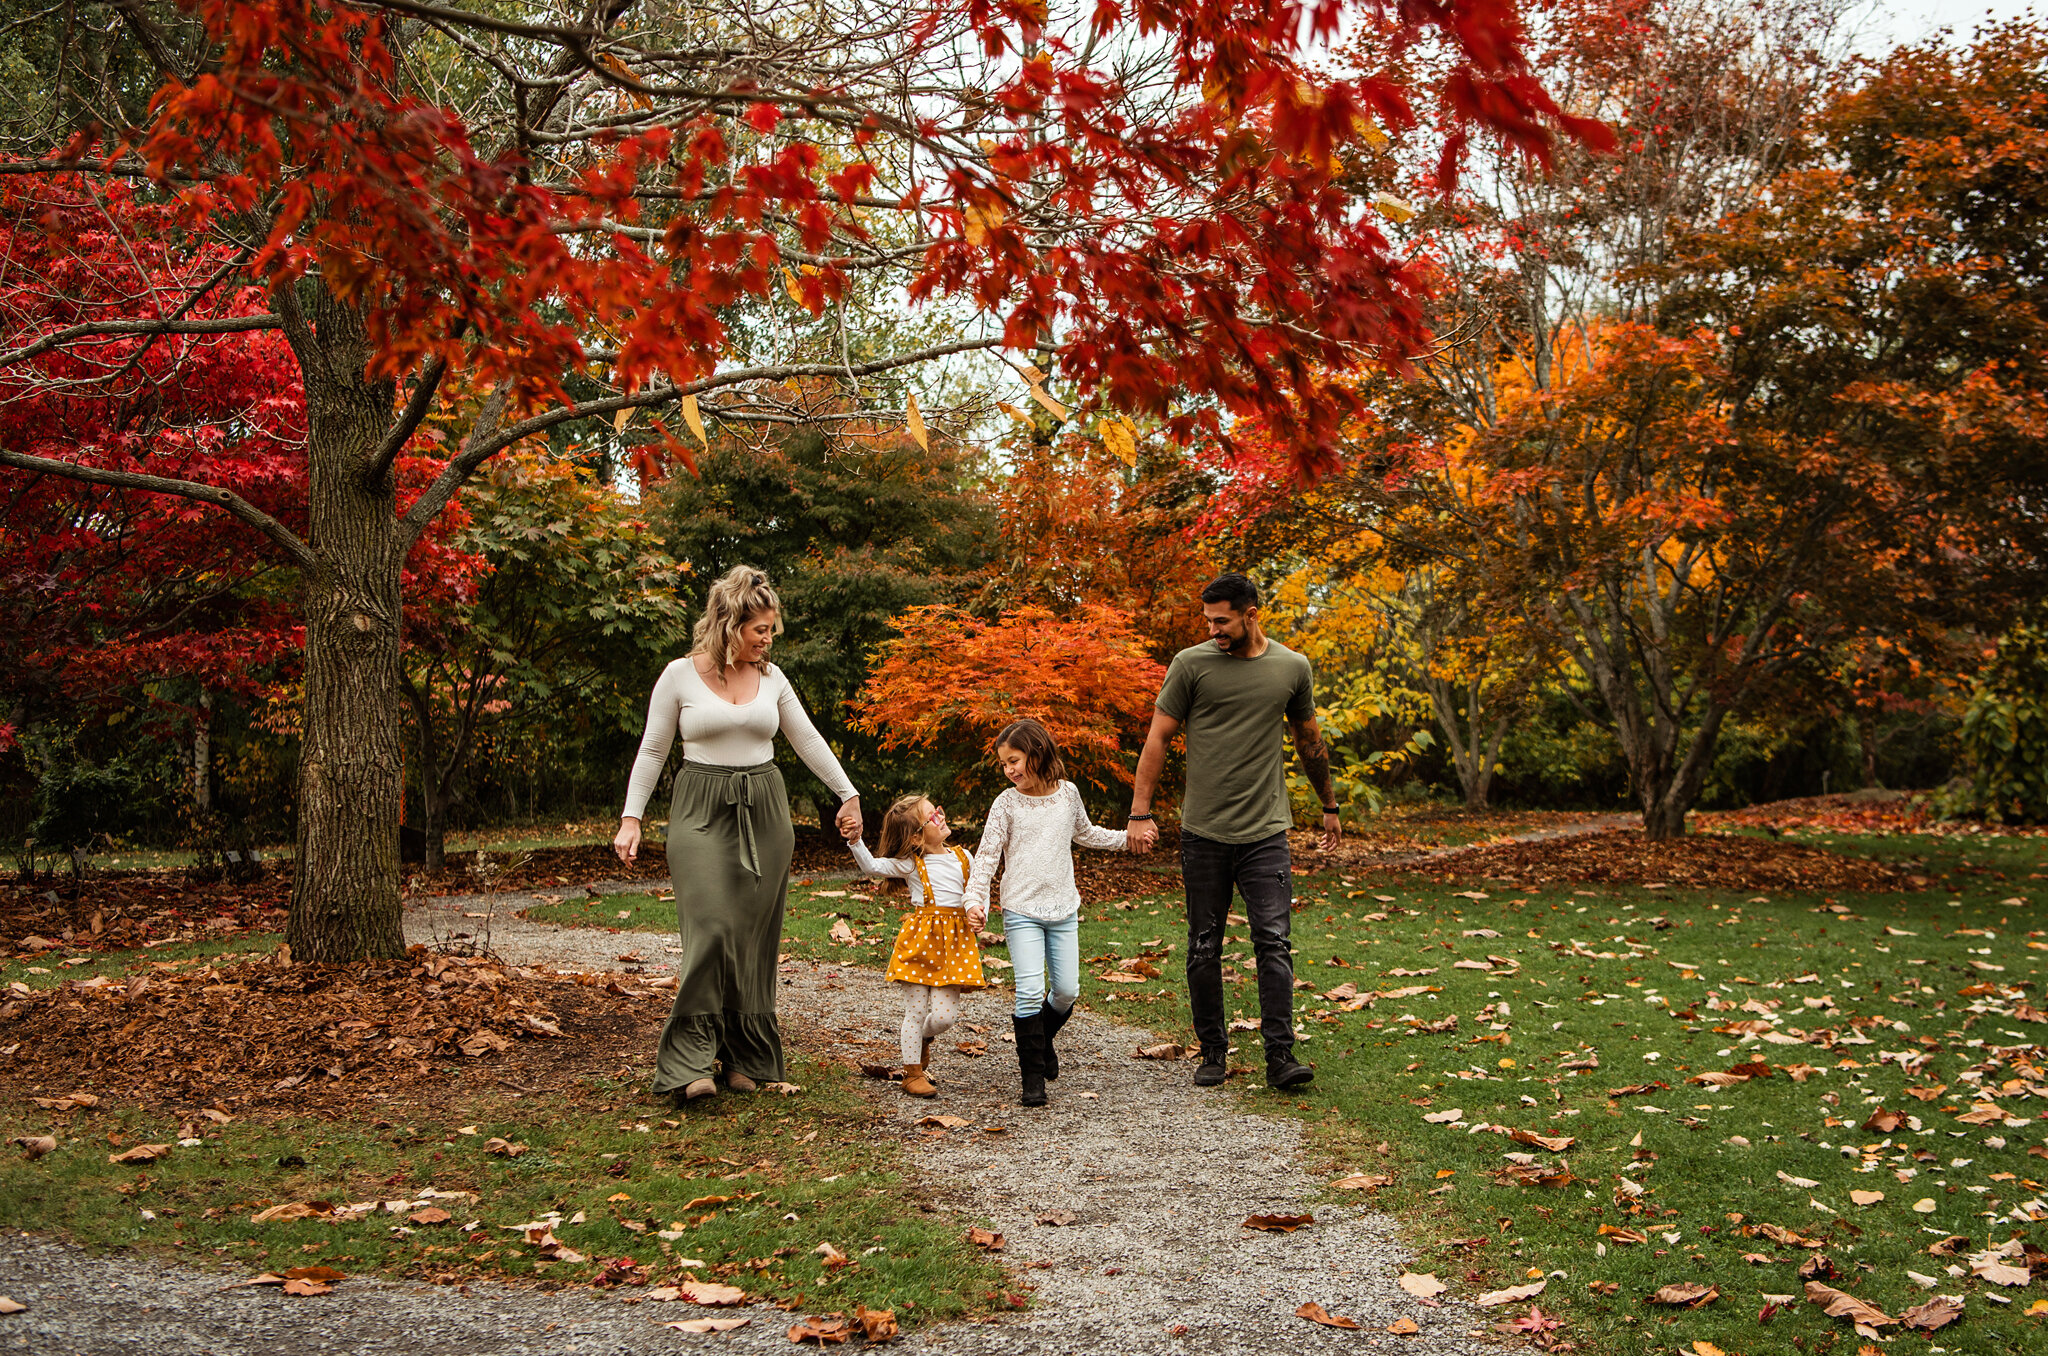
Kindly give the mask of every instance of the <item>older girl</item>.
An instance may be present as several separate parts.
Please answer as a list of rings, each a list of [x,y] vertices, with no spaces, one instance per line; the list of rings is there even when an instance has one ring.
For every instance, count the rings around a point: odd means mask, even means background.
[[[773,638],[781,630],[779,598],[763,572],[742,565],[715,582],[694,632],[692,654],[667,666],[653,692],[644,736],[633,768],[614,851],[626,863],[637,858],[644,812],[677,734],[681,735],[685,760],[674,781],[667,833],[667,857],[675,893],[681,944],[676,997],[661,1036],[652,1091],[688,1102],[716,1092],[715,1073],[722,1070],[729,1089],[742,1092],[785,1079],[784,1059],[776,1011],[776,969],[794,841],[784,780],[772,760],[778,731],[840,802],[837,820],[843,835],[859,833],[858,795],[780,670],[766,660]]]
[[[1037,720],[1027,718],[1008,725],[996,739],[995,754],[1011,786],[998,796],[987,816],[967,889],[967,923],[978,930],[988,915],[990,884],[1002,865],[1001,905],[1015,988],[1014,1028],[1020,1068],[1023,1106],[1046,1105],[1045,1079],[1057,1079],[1060,1069],[1052,1040],[1069,1017],[1079,991],[1078,920],[1080,900],[1073,869],[1072,846],[1118,851],[1127,849],[1126,832],[1092,825],[1075,784],[1065,780],[1063,762],[1050,732]]]

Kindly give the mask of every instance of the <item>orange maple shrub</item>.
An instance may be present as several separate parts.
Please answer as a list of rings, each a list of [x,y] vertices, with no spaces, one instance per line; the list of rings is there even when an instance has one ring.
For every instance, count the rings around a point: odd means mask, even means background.
[[[1091,602],[1066,619],[1035,605],[1005,613],[993,624],[944,604],[913,608],[897,620],[901,635],[880,648],[877,664],[855,703],[855,727],[876,735],[884,749],[925,749],[949,754],[967,765],[954,782],[963,795],[992,795],[1006,784],[992,759],[991,742],[1007,723],[1027,715],[1043,722],[1060,744],[1068,775],[1093,802],[1132,782],[1129,758],[1142,737],[1165,669],[1151,657],[1128,612]]]

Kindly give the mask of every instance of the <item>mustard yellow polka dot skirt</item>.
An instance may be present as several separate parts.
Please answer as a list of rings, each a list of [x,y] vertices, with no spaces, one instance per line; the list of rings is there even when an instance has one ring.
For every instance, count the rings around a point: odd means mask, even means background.
[[[978,943],[962,908],[925,905],[908,916],[899,931],[885,978],[891,981],[938,987],[956,986],[966,989],[986,987]]]

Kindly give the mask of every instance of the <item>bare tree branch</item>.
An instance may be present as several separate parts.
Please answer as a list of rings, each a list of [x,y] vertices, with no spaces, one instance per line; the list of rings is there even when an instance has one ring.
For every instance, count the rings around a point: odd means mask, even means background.
[[[282,320],[274,314],[197,320],[175,319],[121,320],[84,322],[56,331],[20,348],[0,352],[0,367],[8,366],[43,354],[74,340],[85,338],[113,338],[142,335],[195,334],[200,335],[238,333],[282,328]]]
[[[81,465],[0,448],[0,464],[90,483],[168,494],[213,504],[260,531],[285,550],[302,568],[320,570],[321,562],[310,546],[276,519],[230,490],[197,482]]]

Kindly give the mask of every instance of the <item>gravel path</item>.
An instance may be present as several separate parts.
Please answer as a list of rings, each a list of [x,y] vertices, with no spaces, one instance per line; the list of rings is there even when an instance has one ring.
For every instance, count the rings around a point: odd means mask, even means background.
[[[1237,1091],[1192,1089],[1189,1066],[1132,1059],[1145,1034],[1080,1012],[1061,1036],[1063,1071],[1048,1109],[1019,1108],[1004,990],[969,996],[964,1022],[985,1027],[989,1055],[934,1054],[940,1099],[922,1103],[878,1082],[872,1088],[887,1131],[905,1139],[927,1178],[962,1216],[989,1220],[1007,1239],[1006,1257],[1036,1292],[1035,1308],[999,1323],[946,1325],[898,1343],[902,1352],[954,1356],[1064,1356],[1069,1353],[1328,1353],[1385,1350],[1444,1356],[1498,1348],[1481,1315],[1464,1305],[1423,1306],[1395,1286],[1406,1257],[1390,1218],[1357,1205],[1308,1204],[1319,1184],[1303,1172],[1297,1123],[1242,1111]],[[0,1320],[0,1350],[84,1356],[254,1356],[392,1353],[439,1356],[668,1352],[706,1347],[761,1353],[790,1351],[780,1311],[752,1308],[752,1325],[716,1338],[673,1333],[658,1323],[692,1316],[685,1305],[631,1306],[587,1291],[543,1292],[491,1285],[458,1290],[355,1280],[321,1300],[289,1299],[267,1288],[220,1291],[224,1276],[130,1256],[93,1257],[69,1246],[15,1234],[0,1238],[0,1291],[30,1305],[28,1313]],[[783,1008],[796,1048],[827,1044],[876,1064],[892,1062],[900,1005],[877,971],[804,963],[786,966]],[[652,973],[670,968],[657,935],[560,928],[507,916],[533,900],[506,894],[489,923],[491,947],[510,962],[586,970],[616,970],[621,952],[638,951]],[[476,899],[422,900],[406,917],[413,941],[442,940],[483,927]],[[1242,1228],[1247,1214],[1311,1212],[1316,1223],[1289,1235]],[[1331,1330],[1294,1316],[1305,1300],[1360,1322],[1362,1331]],[[967,1117],[972,1125],[931,1138],[915,1122],[934,1111]],[[1418,1336],[1387,1336],[1384,1326],[1404,1315],[1421,1327]]]

